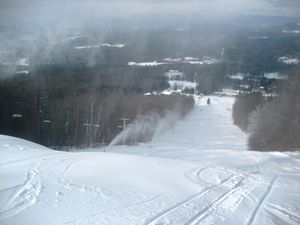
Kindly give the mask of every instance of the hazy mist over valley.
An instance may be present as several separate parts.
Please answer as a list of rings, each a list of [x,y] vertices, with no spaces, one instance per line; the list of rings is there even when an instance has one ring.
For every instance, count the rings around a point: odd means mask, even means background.
[[[285,225],[300,223],[300,154],[300,0],[4,0],[0,0],[0,225],[63,225],[160,225],[233,224],[258,225],[262,224]]]

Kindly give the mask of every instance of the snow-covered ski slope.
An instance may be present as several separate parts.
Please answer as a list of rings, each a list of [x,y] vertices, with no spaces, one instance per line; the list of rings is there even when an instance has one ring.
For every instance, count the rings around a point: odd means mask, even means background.
[[[113,225],[168,224],[172,225],[197,224],[247,224],[300,224],[300,155],[296,153],[263,153],[246,151],[246,136],[239,129],[232,125],[231,116],[231,109],[233,98],[211,96],[212,104],[206,106],[206,98],[198,99],[195,110],[182,121],[178,122],[172,129],[163,134],[157,134],[152,143],[133,147],[117,146],[106,148],[106,152],[81,152],[77,153],[57,152],[23,140],[0,135],[0,225],[39,225],[86,224]]]

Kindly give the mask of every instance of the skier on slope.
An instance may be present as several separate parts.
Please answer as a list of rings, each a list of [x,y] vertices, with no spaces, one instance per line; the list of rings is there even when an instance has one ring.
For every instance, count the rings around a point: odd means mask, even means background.
[[[211,103],[211,101],[209,97],[207,100],[207,105],[210,105]]]

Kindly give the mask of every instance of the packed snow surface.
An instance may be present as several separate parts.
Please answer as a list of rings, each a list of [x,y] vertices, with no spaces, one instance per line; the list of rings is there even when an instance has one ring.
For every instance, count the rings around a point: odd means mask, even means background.
[[[163,133],[158,132],[152,143],[135,146],[114,146],[109,148],[97,149],[92,152],[85,150],[76,153],[58,152],[24,140],[0,135],[0,225],[58,225],[62,224],[83,225],[97,224],[101,225],[168,224],[174,225],[191,224],[228,224],[232,225],[251,224],[300,224],[300,153],[283,153],[273,152],[265,153],[246,151],[246,135],[233,125],[231,118],[232,97],[222,97],[210,96],[212,105],[206,105],[207,97],[197,98],[195,109],[183,120],[175,124],[173,128]]]

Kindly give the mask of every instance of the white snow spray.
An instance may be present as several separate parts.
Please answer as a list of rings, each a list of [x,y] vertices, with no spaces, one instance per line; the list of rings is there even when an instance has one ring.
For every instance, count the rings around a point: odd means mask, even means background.
[[[167,130],[173,127],[176,122],[180,119],[180,114],[176,112],[167,111],[162,115],[155,113],[150,113],[146,115],[140,116],[127,126],[125,130],[116,136],[109,145],[109,147],[112,146],[122,144],[134,144],[142,142],[149,142]]]

